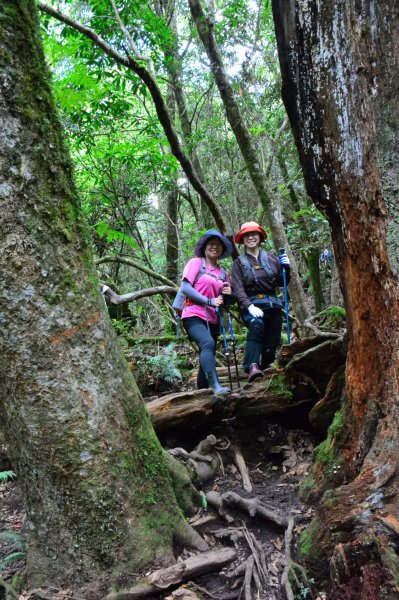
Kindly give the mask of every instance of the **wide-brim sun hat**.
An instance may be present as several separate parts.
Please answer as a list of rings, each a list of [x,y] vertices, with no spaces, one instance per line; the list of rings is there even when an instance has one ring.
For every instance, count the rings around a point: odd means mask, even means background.
[[[233,251],[233,246],[231,242],[224,236],[216,230],[207,230],[199,239],[196,244],[194,250],[194,255],[197,257],[203,257],[205,254],[205,247],[207,243],[211,238],[216,237],[220,239],[224,246],[224,250],[220,258],[221,259],[225,258],[231,255]]]
[[[261,238],[260,241],[262,242],[267,239],[267,233],[258,223],[254,222],[247,222],[242,225],[240,229],[237,233],[235,237],[235,242],[241,245],[243,236],[248,233],[252,232],[259,233]]]

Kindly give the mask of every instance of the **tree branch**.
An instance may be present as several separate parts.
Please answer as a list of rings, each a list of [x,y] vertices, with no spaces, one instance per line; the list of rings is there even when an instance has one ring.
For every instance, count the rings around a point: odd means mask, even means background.
[[[223,216],[216,202],[200,180],[191,161],[185,153],[180,143],[179,138],[172,122],[165,102],[156,79],[145,66],[141,64],[135,57],[129,56],[125,57],[113,48],[92,29],[78,22],[66,15],[42,2],[36,3],[40,10],[80,32],[91,40],[109,56],[118,63],[133,71],[144,83],[151,94],[160,123],[163,128],[173,154],[181,166],[191,184],[208,207],[218,228],[225,234],[227,228]]]
[[[144,297],[147,297],[158,294],[171,294],[176,293],[176,288],[169,286],[162,286],[151,288],[142,289],[137,291],[121,295],[119,295],[115,292],[109,287],[103,284],[102,291],[103,295],[107,297],[112,305],[117,305],[126,304],[137,300]]]

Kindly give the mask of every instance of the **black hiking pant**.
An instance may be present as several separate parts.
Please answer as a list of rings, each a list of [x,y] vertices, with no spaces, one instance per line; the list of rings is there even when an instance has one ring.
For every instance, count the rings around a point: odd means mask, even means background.
[[[209,386],[206,374],[216,368],[215,355],[217,340],[220,331],[218,324],[209,324],[204,320],[199,317],[189,317],[182,320],[185,329],[190,339],[197,344],[199,351],[199,356],[200,368],[197,377],[197,389],[207,389]]]
[[[242,315],[243,319],[248,329],[243,366],[245,372],[248,372],[251,364],[255,363],[259,365],[262,370],[267,368],[275,359],[276,350],[280,342],[283,318],[281,308],[262,308],[264,314],[263,318],[253,318],[247,310]]]

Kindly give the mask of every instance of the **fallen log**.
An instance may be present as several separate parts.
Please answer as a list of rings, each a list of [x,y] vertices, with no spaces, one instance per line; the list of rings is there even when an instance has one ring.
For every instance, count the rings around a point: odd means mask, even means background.
[[[180,583],[207,573],[218,571],[231,562],[237,557],[236,551],[230,548],[221,548],[223,549],[209,551],[189,558],[170,567],[158,570],[154,572],[138,584],[127,590],[118,592],[114,592],[106,596],[106,600],[138,600],[158,594],[162,591],[181,584]]]
[[[150,398],[146,405],[155,430],[160,432],[177,427],[192,427],[206,421],[212,421],[235,417],[266,416],[288,413],[301,407],[307,412],[322,398],[326,395],[326,404],[332,398],[331,404],[323,422],[323,429],[327,428],[331,421],[336,403],[331,390],[326,394],[326,390],[333,374],[344,366],[346,355],[345,342],[341,338],[333,339],[314,337],[295,342],[289,346],[283,346],[281,351],[282,359],[287,365],[283,368],[272,367],[264,371],[263,378],[248,384],[243,370],[239,368],[239,377],[242,382],[240,389],[233,377],[233,384],[235,388],[229,396],[222,398],[216,397],[210,389],[188,391],[166,395],[160,398]],[[217,368],[219,380],[223,383],[227,383],[227,367]],[[335,389],[333,382],[329,389]]]
[[[282,370],[278,369],[269,369],[264,373],[264,377],[250,384],[246,384],[228,396],[223,398],[215,396],[212,389],[196,390],[171,394],[149,401],[146,405],[155,430],[159,432],[176,427],[192,426],[193,422],[197,425],[202,422],[232,417],[259,415],[266,415],[284,413],[303,403],[302,399],[298,402],[293,401],[293,394]]]

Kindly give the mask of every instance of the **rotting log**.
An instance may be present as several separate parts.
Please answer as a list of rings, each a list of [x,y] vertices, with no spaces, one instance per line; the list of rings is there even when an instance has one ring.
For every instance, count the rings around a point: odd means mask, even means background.
[[[112,593],[106,596],[106,600],[137,600],[159,594],[163,590],[179,585],[180,583],[207,573],[218,571],[235,559],[237,555],[236,551],[230,548],[223,548],[218,550],[214,550],[191,557],[168,568],[156,571],[149,576],[144,580],[128,590]]]
[[[300,408],[306,413],[326,395],[327,386],[337,369],[342,368],[345,361],[345,346],[342,339],[325,340],[324,338],[311,338],[292,344],[296,348],[283,347],[283,351],[288,348],[286,354],[293,354],[285,368],[270,368],[264,371],[263,377],[250,384],[243,380],[246,376],[240,367],[239,372],[241,387],[237,389],[237,383],[233,378],[234,389],[231,395],[224,398],[216,397],[211,389],[195,390],[165,395],[161,398],[151,398],[146,405],[156,432],[161,432],[176,427],[191,427],[193,422],[197,425],[206,421],[212,421],[234,417],[246,417],[260,415],[274,415],[287,413]],[[225,384],[227,377],[227,367],[217,368],[219,380]],[[329,413],[323,421],[322,430],[324,431],[333,418],[333,413],[329,408]]]
[[[268,369],[263,378],[251,384],[245,384],[242,388],[223,398],[215,396],[212,389],[196,390],[171,394],[149,401],[146,406],[155,429],[158,433],[174,427],[191,426],[194,421],[197,425],[201,422],[236,416],[267,415],[287,412],[304,401],[293,402],[293,394],[286,381],[284,373],[278,369]]]

